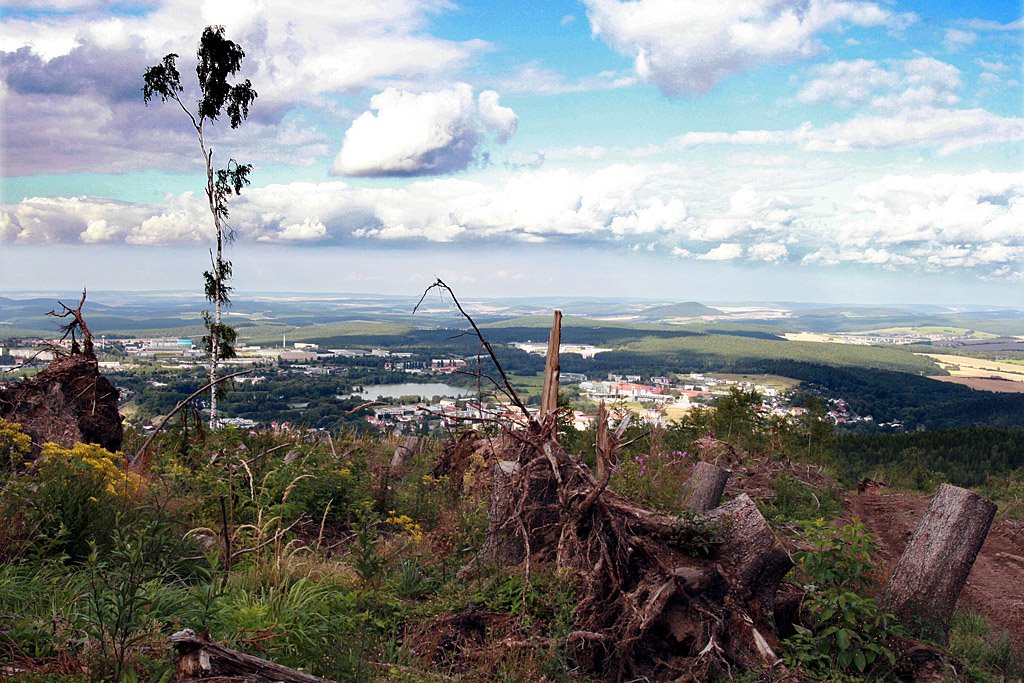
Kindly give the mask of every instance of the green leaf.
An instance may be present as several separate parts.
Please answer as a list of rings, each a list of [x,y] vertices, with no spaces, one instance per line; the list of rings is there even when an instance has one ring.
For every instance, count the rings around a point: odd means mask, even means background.
[[[850,643],[850,639],[851,633],[846,629],[841,629],[837,631],[836,638],[838,644],[841,649],[845,650],[849,648]]]
[[[867,662],[866,663],[865,655],[859,651],[854,654],[853,658],[853,662],[856,669],[861,672],[865,670]]]

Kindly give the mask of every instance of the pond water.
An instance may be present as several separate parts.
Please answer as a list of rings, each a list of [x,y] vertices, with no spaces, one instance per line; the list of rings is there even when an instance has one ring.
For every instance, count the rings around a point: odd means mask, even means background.
[[[434,396],[459,397],[476,395],[475,389],[451,386],[443,383],[399,383],[399,384],[364,385],[362,392],[353,392],[348,396],[358,396],[368,400],[393,399],[405,396],[418,396],[428,399]]]

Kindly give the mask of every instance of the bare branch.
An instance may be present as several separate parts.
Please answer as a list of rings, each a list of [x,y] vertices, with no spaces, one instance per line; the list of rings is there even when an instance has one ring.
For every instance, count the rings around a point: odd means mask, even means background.
[[[535,429],[539,429],[539,425],[530,413],[512,386],[491,345],[486,339],[473,319],[462,307],[453,290],[438,277],[435,282],[425,289],[423,295],[412,311],[414,315],[431,289],[435,289],[447,291],[460,314],[468,321],[496,367],[509,397],[524,415],[529,425]]]
[[[232,378],[252,372],[252,368],[231,374],[219,377],[205,385],[180,402],[166,415],[136,454],[131,460],[131,463],[137,462],[143,453],[145,453],[158,433],[160,432],[170,419],[174,415],[199,395],[217,384]]]
[[[92,335],[82,316],[81,311],[87,295],[84,287],[81,298],[77,308],[71,308],[62,302],[58,300],[58,304],[63,308],[63,312],[58,313],[55,309],[50,311],[47,315],[62,319],[72,317],[73,321],[59,326],[63,333],[61,340],[66,339],[70,334],[72,341],[72,354],[78,353],[78,347],[75,332],[76,328],[82,332],[83,338],[83,344],[81,352],[86,355],[93,355]]]

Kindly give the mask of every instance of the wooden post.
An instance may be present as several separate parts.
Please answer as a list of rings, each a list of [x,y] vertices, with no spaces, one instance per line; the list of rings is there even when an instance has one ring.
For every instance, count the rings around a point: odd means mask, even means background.
[[[996,511],[996,505],[976,493],[944,483],[938,490],[896,565],[885,587],[882,604],[898,616],[905,624],[913,626],[923,625],[933,637],[946,638],[952,613],[978,553],[981,549]]]
[[[544,377],[540,415],[541,419],[557,410],[558,393],[560,369],[559,356],[561,333],[561,322],[562,316],[561,311],[555,310],[553,323],[549,337]]]
[[[716,508],[720,503],[730,472],[727,470],[710,463],[699,461],[694,467],[687,482],[684,484],[681,499],[681,503],[684,508],[697,512],[705,512]]]

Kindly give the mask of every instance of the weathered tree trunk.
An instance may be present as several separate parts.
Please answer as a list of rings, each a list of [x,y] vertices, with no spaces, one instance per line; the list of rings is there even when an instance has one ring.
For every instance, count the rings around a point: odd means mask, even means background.
[[[695,512],[705,512],[716,508],[720,503],[730,472],[727,470],[710,463],[699,461],[694,467],[689,478],[683,487],[681,502],[683,507]]]
[[[168,642],[174,645],[177,652],[175,680],[182,682],[214,680],[253,683],[333,683],[328,680],[314,676],[250,655],[221,646],[189,629],[185,629],[170,636]]]
[[[996,505],[976,493],[944,483],[938,490],[896,565],[885,587],[883,604],[906,624],[921,623],[941,639],[946,637],[952,613],[975,560],[984,542],[996,511]]]
[[[418,454],[422,446],[422,441],[419,437],[413,436],[406,436],[395,450],[390,465],[390,469],[392,474],[404,468],[407,460]]]
[[[788,553],[778,540],[768,523],[747,494],[741,494],[727,503],[707,513],[705,518],[717,524],[719,530],[720,550],[717,559],[738,598],[746,603],[756,622],[765,623],[773,612],[776,592],[783,577],[794,565]]]
[[[492,485],[491,498],[488,511],[488,529],[486,539],[478,554],[479,561],[485,564],[512,566],[518,565],[525,558],[525,544],[518,529],[508,528],[515,502],[513,498],[514,489],[511,484],[513,478],[520,467],[519,463],[512,461],[499,461],[492,467]]]
[[[561,326],[562,313],[556,309],[551,331],[549,337],[541,401],[540,419],[541,419],[557,410],[560,368],[559,352],[560,348]]]

